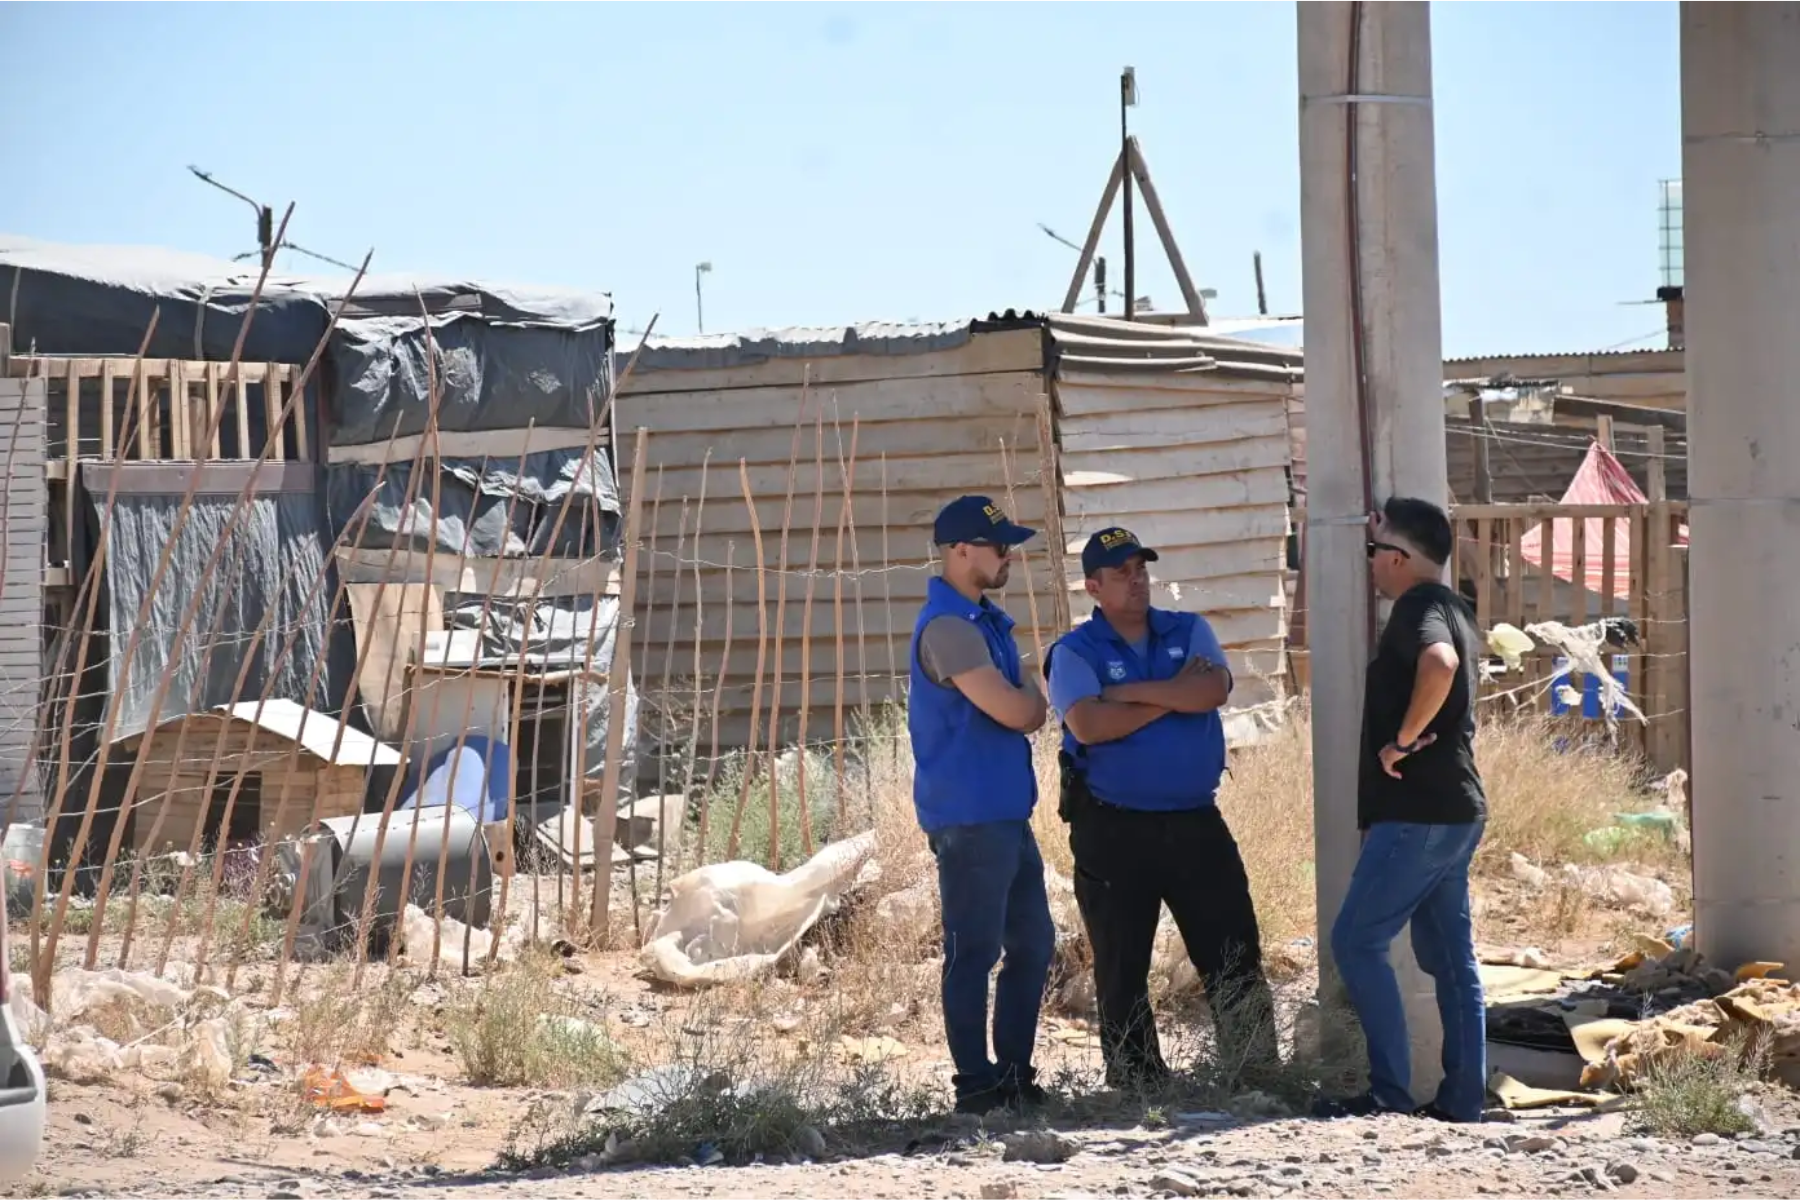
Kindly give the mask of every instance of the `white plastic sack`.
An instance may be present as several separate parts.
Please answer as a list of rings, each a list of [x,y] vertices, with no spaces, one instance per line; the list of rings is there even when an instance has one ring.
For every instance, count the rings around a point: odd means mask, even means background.
[[[811,860],[780,876],[754,863],[735,861],[704,866],[677,878],[670,886],[670,901],[653,928],[642,959],[656,977],[679,986],[700,987],[753,977],[773,967],[852,885],[877,845],[873,832],[825,846]]]

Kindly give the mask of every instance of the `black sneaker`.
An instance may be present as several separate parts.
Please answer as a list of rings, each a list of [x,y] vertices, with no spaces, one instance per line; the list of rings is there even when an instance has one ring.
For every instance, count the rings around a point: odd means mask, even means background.
[[[1379,1103],[1371,1092],[1355,1096],[1342,1098],[1322,1098],[1312,1103],[1311,1112],[1313,1117],[1327,1120],[1381,1115],[1396,1112]]]

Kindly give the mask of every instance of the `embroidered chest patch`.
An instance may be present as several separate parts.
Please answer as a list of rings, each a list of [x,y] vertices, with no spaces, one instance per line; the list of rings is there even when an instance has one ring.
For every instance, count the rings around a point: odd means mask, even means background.
[[[1126,664],[1122,661],[1115,660],[1108,663],[1107,670],[1109,678],[1116,682],[1125,679],[1127,673]]]

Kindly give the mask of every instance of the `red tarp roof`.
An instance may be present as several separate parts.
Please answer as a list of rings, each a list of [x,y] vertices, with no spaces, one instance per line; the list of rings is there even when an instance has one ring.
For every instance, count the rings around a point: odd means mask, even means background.
[[[1566,505],[1643,505],[1649,503],[1618,459],[1595,440],[1559,503]],[[1605,581],[1605,528],[1608,518],[1584,518],[1587,564],[1585,585],[1590,592],[1602,593]],[[1553,527],[1552,570],[1557,579],[1575,582],[1574,518],[1558,518],[1548,523]],[[1615,596],[1629,598],[1631,579],[1630,522],[1623,518],[1610,518],[1614,526],[1613,572]],[[1543,523],[1528,531],[1521,540],[1521,555],[1528,563],[1542,568]],[[1684,523],[1678,532],[1679,544],[1687,545],[1688,531]]]

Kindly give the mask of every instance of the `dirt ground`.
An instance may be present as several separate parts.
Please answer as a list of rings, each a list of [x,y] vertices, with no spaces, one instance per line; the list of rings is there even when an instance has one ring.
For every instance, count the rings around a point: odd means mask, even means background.
[[[1072,1127],[1038,1139],[1044,1163],[1009,1161],[1007,1128],[948,1123],[906,1151],[838,1158],[829,1147],[819,1161],[741,1166],[544,1170],[509,1176],[489,1169],[516,1104],[450,1089],[395,1105],[405,1116],[378,1137],[278,1136],[258,1122],[218,1125],[151,1098],[137,1100],[104,1090],[70,1088],[55,1097],[48,1150],[29,1194],[240,1197],[351,1196],[507,1196],[986,1197],[1255,1195],[1372,1197],[1497,1195],[1546,1196],[1616,1192],[1623,1197],[1792,1196],[1800,1192],[1800,1127],[1790,1126],[1762,1136],[1695,1146],[1629,1136],[1626,1114],[1554,1115],[1475,1127],[1451,1127],[1394,1117],[1329,1123],[1292,1119],[1241,1124],[1176,1113],[1164,1127]],[[419,1128],[416,1118],[458,1112],[441,1128]]]
[[[382,1065],[394,1079],[381,1115],[322,1117],[302,1104],[271,1037],[276,1066],[250,1071],[226,1097],[198,1101],[175,1085],[136,1079],[98,1085],[53,1080],[46,1148],[34,1177],[11,1194],[245,1197],[374,1196],[704,1196],[793,1197],[1307,1196],[1381,1197],[1490,1195],[1789,1196],[1800,1194],[1800,1102],[1772,1087],[1757,1100],[1763,1131],[1747,1137],[1676,1142],[1636,1136],[1628,1111],[1506,1115],[1477,1127],[1453,1127],[1400,1117],[1325,1123],[1302,1118],[1236,1118],[1216,1112],[1080,1109],[1026,1124],[938,1118],[882,1144],[841,1145],[828,1138],[811,1158],[740,1165],[599,1168],[591,1159],[566,1169],[498,1170],[496,1159],[533,1105],[580,1103],[579,1093],[467,1087],[438,1017],[458,989],[480,986],[475,980],[437,980],[419,985]],[[605,1013],[608,1027],[645,1062],[671,1025],[741,1021],[757,1027],[803,1002],[809,989],[788,978],[764,981],[755,992],[697,1016],[691,998],[659,989],[637,977],[633,955],[616,953],[578,958],[568,982]],[[935,1032],[935,1011],[897,1013],[881,1035],[901,1045],[906,1075],[947,1096],[950,1066]],[[1047,1018],[1040,1061],[1050,1071],[1090,1070],[1098,1055],[1076,1021]],[[1302,977],[1282,986],[1288,997],[1311,988]],[[1177,1019],[1164,1018],[1165,1041],[1178,1040]]]

